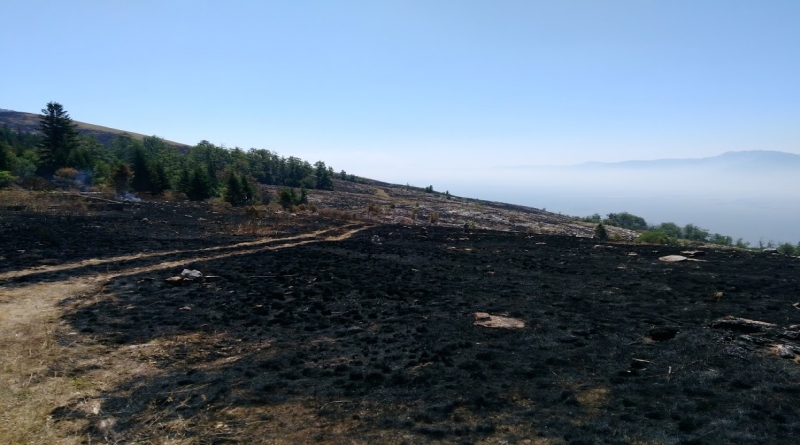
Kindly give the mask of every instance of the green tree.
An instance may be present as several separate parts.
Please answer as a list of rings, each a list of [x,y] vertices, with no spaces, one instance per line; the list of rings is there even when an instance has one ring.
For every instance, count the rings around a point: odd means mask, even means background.
[[[169,177],[163,164],[157,162],[149,164],[148,170],[151,180],[151,185],[150,192],[155,195],[160,195],[166,190],[172,189]]]
[[[708,240],[709,236],[709,231],[701,228],[693,224],[686,224],[683,229],[683,235],[685,239],[704,242]]]
[[[245,205],[247,198],[242,187],[242,181],[236,173],[232,172],[228,176],[227,187],[224,196],[225,200],[234,206],[240,206]]]
[[[715,244],[727,246],[733,246],[733,241],[732,237],[723,235],[718,233],[715,233],[710,237],[709,242]]]
[[[300,195],[297,199],[296,203],[299,204],[307,204],[308,202],[308,193],[306,188],[301,186]]]
[[[333,188],[332,173],[326,166],[324,162],[318,161],[315,165],[315,170],[316,188],[319,189],[332,190]]]
[[[151,174],[151,170],[149,166],[148,157],[143,147],[138,147],[134,149],[131,164],[134,174],[133,180],[131,182],[132,189],[138,192],[151,192],[153,189],[153,179]]]
[[[296,203],[297,197],[293,189],[289,188],[283,188],[279,193],[278,198],[278,202],[284,209],[288,209]]]
[[[606,220],[602,222],[606,223],[605,224],[628,229],[633,230],[643,230],[647,229],[647,224],[644,218],[627,212],[622,212],[620,213],[609,213]]]
[[[190,200],[197,201],[202,201],[211,197],[214,196],[214,185],[208,173],[207,169],[200,166],[197,166],[192,174],[190,184],[188,190],[185,192]]]
[[[76,147],[78,134],[74,123],[61,104],[54,102],[49,102],[40,117],[40,130],[43,136],[39,145],[40,167],[44,175],[51,176],[58,168],[68,166],[71,151]]]
[[[240,176],[241,187],[242,193],[244,200],[245,205],[250,205],[256,203],[258,198],[258,194],[255,189],[251,180],[248,176],[244,174]]]
[[[664,222],[655,227],[655,230],[663,232],[667,234],[668,236],[676,239],[683,238],[683,231],[677,224],[670,222]]]
[[[180,177],[178,181],[177,190],[184,193],[188,196],[190,190],[192,186],[192,175],[191,171],[187,168],[183,168],[181,171]]]
[[[12,168],[12,156],[10,148],[4,140],[0,140],[0,171],[10,171]]]
[[[590,223],[601,223],[602,219],[601,215],[599,213],[595,213],[595,214],[587,216],[583,218],[581,218],[582,221]]]
[[[777,248],[778,252],[788,256],[794,255],[796,252],[796,250],[793,244],[787,242],[782,244]]]

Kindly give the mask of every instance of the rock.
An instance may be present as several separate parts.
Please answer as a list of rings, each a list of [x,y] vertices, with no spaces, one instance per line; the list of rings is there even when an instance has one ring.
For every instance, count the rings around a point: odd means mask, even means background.
[[[668,256],[663,256],[659,258],[660,261],[669,262],[681,262],[689,260],[687,257],[679,255],[666,255]]]
[[[650,330],[649,334],[651,339],[655,341],[667,341],[673,339],[679,331],[673,327],[665,327],[656,327]]]
[[[474,325],[491,328],[517,329],[521,329],[525,327],[525,322],[520,319],[503,316],[493,315],[483,312],[477,312],[473,314],[474,321]]]
[[[778,253],[778,252],[777,248],[766,248],[762,250],[762,253],[769,254],[774,253]]]
[[[187,280],[180,276],[175,276],[165,279],[165,282],[168,284],[174,285],[176,286],[184,284],[188,281],[192,281],[191,280]]]
[[[783,345],[777,345],[776,350],[776,351],[781,358],[793,359],[795,356],[794,348],[789,347],[791,346]]]
[[[776,326],[775,324],[759,321],[729,316],[724,318],[713,321],[710,326],[716,329],[724,329],[747,333],[751,333],[762,332]]]
[[[191,279],[189,280],[199,279],[203,277],[203,275],[200,271],[194,270],[184,269],[181,273],[181,277]]]
[[[691,251],[681,251],[681,254],[691,257],[700,256],[706,255],[706,251],[693,250]]]

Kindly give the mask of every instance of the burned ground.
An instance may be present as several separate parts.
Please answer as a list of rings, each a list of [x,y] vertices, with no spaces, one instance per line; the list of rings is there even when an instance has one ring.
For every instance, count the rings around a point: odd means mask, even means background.
[[[24,214],[4,218],[5,288],[106,273],[100,292],[62,300],[60,337],[65,348],[92,351],[92,355],[53,363],[48,372],[84,382],[123,359],[129,371],[101,390],[86,392],[51,410],[51,421],[90,442],[269,443],[417,443],[424,441],[456,443],[787,443],[800,432],[797,402],[800,393],[798,353],[798,259],[739,251],[704,249],[699,261],[664,263],[657,258],[680,253],[678,248],[597,243],[589,239],[434,227],[345,225],[313,218],[297,218],[281,237],[245,248],[231,246],[258,236],[231,236],[214,229],[213,218],[198,222],[198,209],[189,216],[145,206],[133,217],[96,216],[72,220],[69,231]],[[88,263],[65,270],[29,269],[37,263],[55,267],[72,261],[146,251],[157,256],[100,264]],[[489,329],[473,324],[476,311],[523,319],[524,329]],[[187,267],[213,277],[174,285],[164,281]],[[41,242],[20,228],[38,226],[57,232],[56,241]],[[305,244],[292,243],[290,236],[332,226],[332,232],[307,238]],[[758,324],[713,323],[727,315],[770,323]],[[118,241],[94,250],[81,248],[103,239],[115,232]],[[145,267],[168,260],[175,262],[159,268]],[[21,250],[37,254],[35,258],[13,254]],[[324,239],[348,231],[344,240]],[[152,227],[178,231],[176,237]]]

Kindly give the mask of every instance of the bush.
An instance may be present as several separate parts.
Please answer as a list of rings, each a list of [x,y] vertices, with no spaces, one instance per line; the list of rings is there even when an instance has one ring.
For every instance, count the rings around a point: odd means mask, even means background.
[[[431,211],[430,214],[430,223],[433,224],[434,224],[438,223],[439,219],[439,212],[435,211]]]
[[[670,244],[675,244],[678,242],[673,238],[672,238],[663,231],[654,230],[652,231],[647,231],[640,234],[634,241],[634,242],[638,243],[655,244],[665,245]]]
[[[32,177],[25,178],[22,182],[22,187],[29,190],[38,191],[46,191],[53,190],[53,186],[51,182],[40,176],[30,176]]]
[[[596,227],[595,228],[594,235],[595,239],[602,241],[604,241],[608,239],[608,233],[605,227],[602,223],[598,223]],[[599,214],[598,217],[599,219]]]
[[[0,188],[2,188],[7,187],[13,183],[16,179],[9,171],[0,171]]]
[[[799,253],[795,247],[795,246],[790,243],[784,243],[777,247],[778,252],[789,256],[795,255],[795,253]]]

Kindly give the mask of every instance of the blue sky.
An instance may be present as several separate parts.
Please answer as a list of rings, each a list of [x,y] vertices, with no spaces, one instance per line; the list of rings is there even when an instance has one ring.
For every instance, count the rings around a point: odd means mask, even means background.
[[[567,164],[580,162],[710,156],[731,150],[767,149],[800,153],[800,1],[765,1],[365,1],[66,1],[6,0],[2,3],[0,108],[37,112],[49,101],[60,101],[75,119],[193,144],[203,139],[228,146],[264,148],[314,161],[322,159],[335,168],[393,182],[431,183],[430,177],[467,178],[490,165]]]

